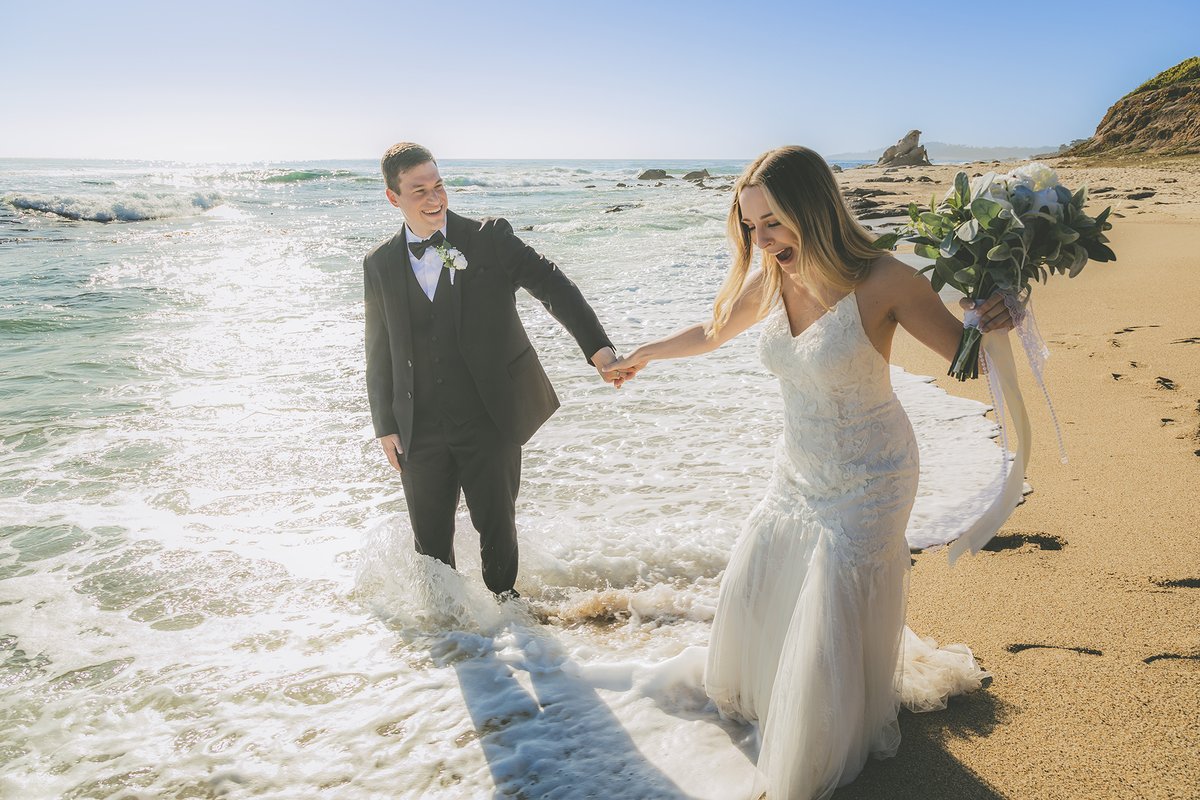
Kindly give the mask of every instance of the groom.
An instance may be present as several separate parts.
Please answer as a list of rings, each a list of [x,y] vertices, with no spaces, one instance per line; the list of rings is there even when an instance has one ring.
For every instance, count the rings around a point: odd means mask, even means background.
[[[403,213],[404,225],[393,237],[375,247],[364,259],[366,378],[374,431],[391,466],[400,471],[417,551],[454,567],[455,514],[461,490],[480,540],[484,582],[498,596],[511,598],[519,564],[514,511],[520,481],[521,447],[560,405],[517,313],[514,293],[521,287],[537,298],[568,331],[605,380],[620,386],[621,376],[605,369],[617,359],[610,339],[577,287],[554,265],[516,237],[504,219],[473,220],[449,212],[445,187],[431,152],[420,145],[404,142],[389,148],[381,162],[388,200]]]

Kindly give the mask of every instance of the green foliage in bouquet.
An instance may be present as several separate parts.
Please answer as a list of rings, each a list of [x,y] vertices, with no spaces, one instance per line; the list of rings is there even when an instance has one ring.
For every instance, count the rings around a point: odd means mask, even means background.
[[[1117,258],[1107,244],[1111,206],[1093,218],[1083,211],[1087,200],[1086,186],[1073,193],[1059,184],[1054,170],[1036,162],[1002,177],[990,172],[971,181],[963,171],[956,174],[954,187],[939,204],[934,196],[926,210],[914,203],[909,206],[909,222],[894,233],[879,237],[874,246],[891,250],[901,238],[913,242],[915,253],[934,262],[920,271],[932,273],[930,279],[935,291],[948,284],[973,300],[985,299],[997,291],[1016,297],[1026,296],[1033,280],[1046,281],[1051,273],[1077,276],[1089,260],[1107,262]],[[980,331],[968,327],[950,373],[961,380],[977,377]]]

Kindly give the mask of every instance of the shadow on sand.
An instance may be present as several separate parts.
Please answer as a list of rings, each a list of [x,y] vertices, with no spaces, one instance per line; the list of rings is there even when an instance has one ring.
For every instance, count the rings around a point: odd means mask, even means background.
[[[902,738],[897,757],[884,760],[870,760],[856,780],[834,793],[833,800],[892,800],[896,798],[920,798],[926,800],[1008,800],[981,776],[958,761],[947,749],[946,743],[955,739],[966,740],[988,735],[1009,716],[1004,704],[986,690],[951,699],[948,708],[939,712],[916,714],[903,710],[900,715]]]

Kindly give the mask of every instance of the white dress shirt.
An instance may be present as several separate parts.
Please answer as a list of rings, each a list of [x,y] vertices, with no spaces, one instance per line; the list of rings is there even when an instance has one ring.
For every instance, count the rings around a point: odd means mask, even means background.
[[[429,246],[418,260],[406,246],[414,274],[428,298],[432,301],[434,297],[439,279],[444,266],[441,257],[435,248]],[[406,225],[406,244],[418,242],[428,238],[418,236]],[[441,230],[442,235],[446,236],[446,230],[444,226]]]

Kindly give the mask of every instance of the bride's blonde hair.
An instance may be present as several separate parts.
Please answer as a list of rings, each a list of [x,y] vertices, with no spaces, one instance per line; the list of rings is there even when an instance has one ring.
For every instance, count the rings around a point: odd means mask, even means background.
[[[873,261],[882,253],[871,245],[875,238],[857,222],[844,202],[832,171],[824,158],[809,148],[787,145],[764,153],[749,165],[733,187],[734,195],[727,222],[727,231],[733,254],[733,264],[716,298],[710,335],[716,333],[729,319],[734,302],[744,287],[751,261],[752,247],[750,230],[742,221],[740,194],[746,187],[760,187],[775,218],[794,234],[799,242],[796,272],[801,281],[811,287],[822,286],[846,293],[865,278]],[[760,315],[765,315],[781,297],[783,270],[773,255],[762,252],[764,282]]]

